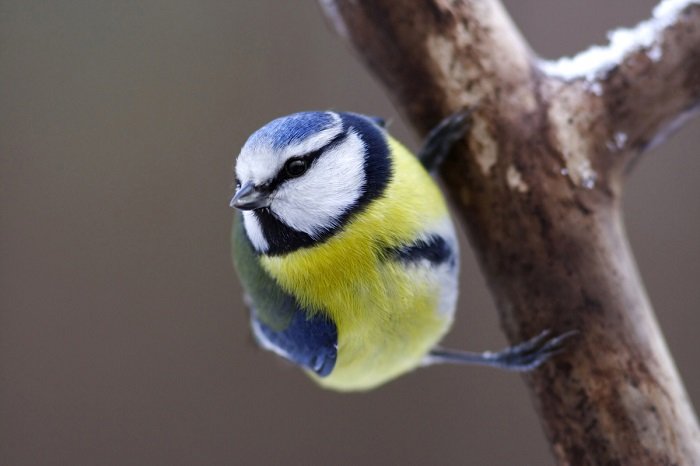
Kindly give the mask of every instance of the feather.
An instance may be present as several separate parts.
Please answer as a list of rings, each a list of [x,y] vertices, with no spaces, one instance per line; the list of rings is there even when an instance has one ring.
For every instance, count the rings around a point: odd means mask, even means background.
[[[247,294],[247,301],[250,307],[252,329],[257,341],[260,345],[313,372],[320,376],[327,376],[334,368],[337,355],[337,328],[330,318],[321,314],[313,315],[297,303],[294,297],[282,290],[260,265],[259,259],[245,233],[240,213],[235,216],[232,237],[234,252],[233,256],[235,265]]]

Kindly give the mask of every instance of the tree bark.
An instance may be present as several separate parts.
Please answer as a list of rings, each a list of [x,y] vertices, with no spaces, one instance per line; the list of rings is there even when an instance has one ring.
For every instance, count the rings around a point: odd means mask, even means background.
[[[601,60],[578,72],[574,62],[546,63],[537,59],[497,0],[321,0],[332,25],[353,45],[422,135],[444,117],[464,107],[474,108],[471,132],[445,163],[441,173],[471,240],[498,307],[503,328],[511,342],[520,342],[548,328],[558,333],[577,328],[581,333],[562,354],[526,376],[558,464],[638,464],[681,465],[700,464],[700,433],[697,420],[660,331],[628,245],[621,217],[621,199],[624,177],[636,155],[659,141],[699,104],[700,96],[700,5],[690,1],[668,0],[655,10],[655,18],[627,32],[640,35],[637,44],[620,51],[612,65]],[[614,52],[615,39],[606,52]]]

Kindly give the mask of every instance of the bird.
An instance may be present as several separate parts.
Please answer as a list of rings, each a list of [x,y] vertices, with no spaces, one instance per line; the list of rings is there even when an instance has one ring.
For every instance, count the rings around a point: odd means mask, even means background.
[[[277,118],[258,129],[245,141],[235,162],[235,192],[229,204],[235,209],[231,239],[233,261],[244,291],[253,336],[260,346],[304,369],[321,387],[344,392],[371,390],[417,368],[440,363],[478,364],[516,371],[530,371],[561,351],[571,332],[555,336],[547,329],[529,340],[497,352],[472,352],[444,349],[439,344],[453,323],[458,294],[459,249],[454,225],[443,196],[432,176],[456,143],[466,135],[471,123],[471,110],[465,108],[444,119],[430,133],[417,157],[388,132],[384,119],[352,112],[306,111]]]

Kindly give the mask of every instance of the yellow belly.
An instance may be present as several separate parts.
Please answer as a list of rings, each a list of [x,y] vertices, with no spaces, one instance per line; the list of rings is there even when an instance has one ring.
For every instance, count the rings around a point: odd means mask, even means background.
[[[362,304],[365,310],[362,317],[353,321],[350,325],[339,327],[338,361],[333,371],[327,378],[315,377],[322,386],[341,390],[359,390],[372,388],[413,369],[420,364],[426,353],[438,343],[451,324],[451,315],[440,314],[437,310],[439,295],[439,284],[425,276],[425,270],[416,269],[407,271],[394,266],[380,267],[379,275],[384,279],[385,294],[380,305],[371,296],[365,296]]]
[[[340,232],[321,244],[280,256],[264,256],[261,263],[283,288],[295,296],[303,307],[330,315],[338,328],[338,359],[332,373],[324,378],[314,377],[324,386],[340,390],[358,390],[371,388],[414,368],[421,363],[422,358],[442,337],[451,323],[453,302],[444,303],[445,287],[456,287],[456,271],[445,280],[444,269],[436,269],[425,263],[405,264],[383,258],[386,249],[413,242],[420,235],[448,225],[448,233],[453,234],[446,207],[439,189],[413,156],[395,141],[391,141],[395,173],[383,196],[369,205],[361,214],[355,216]]]
[[[363,261],[356,256],[326,263],[328,267],[314,267],[312,273],[302,271],[289,273],[292,267],[288,260],[265,258],[266,268],[287,288],[294,289],[294,294],[301,297],[302,306],[332,315],[338,330],[338,358],[332,373],[324,378],[313,377],[323,386],[340,390],[359,390],[372,388],[413,369],[420,364],[424,355],[441,339],[451,323],[452,314],[438,312],[441,295],[441,277],[431,272],[430,268],[420,264],[407,266],[394,262],[381,262],[374,254],[367,254]],[[350,264],[372,260],[377,261],[370,267],[354,267]],[[309,299],[310,296],[323,296],[323,299]]]

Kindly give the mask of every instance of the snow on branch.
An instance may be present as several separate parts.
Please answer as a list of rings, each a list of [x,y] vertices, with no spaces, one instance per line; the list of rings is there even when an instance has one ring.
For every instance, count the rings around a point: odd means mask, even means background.
[[[664,0],[654,8],[651,18],[640,23],[632,28],[619,28],[608,32],[609,45],[603,46],[595,45],[572,57],[563,57],[554,61],[544,60],[540,61],[539,66],[544,72],[553,77],[558,77],[568,81],[581,78],[591,81],[604,78],[608,71],[623,62],[626,57],[632,53],[643,50],[650,59],[655,62],[661,60],[663,52],[662,43],[664,30],[678,21],[679,17],[686,8],[692,4],[700,4],[700,0]]]
[[[636,154],[645,151],[663,141],[681,124],[698,113],[700,106],[700,0],[663,0],[653,10],[652,17],[631,28],[619,28],[608,33],[609,44],[605,46],[594,46],[572,57],[564,57],[554,61],[539,60],[535,63],[550,81],[571,89],[580,88],[592,98],[580,101],[589,103],[587,107],[575,106],[568,111],[573,114],[588,115],[584,125],[595,126],[600,130],[589,138],[594,154],[590,154],[609,172],[621,172],[615,168],[629,168]]]

